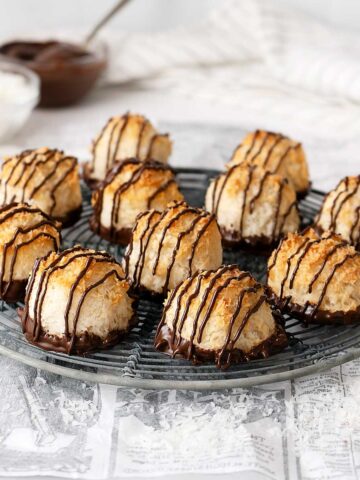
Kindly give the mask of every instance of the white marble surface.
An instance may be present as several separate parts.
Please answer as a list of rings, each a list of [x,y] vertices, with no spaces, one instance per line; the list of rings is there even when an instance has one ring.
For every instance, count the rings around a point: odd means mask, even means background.
[[[157,123],[167,128],[171,123],[192,122],[197,125],[206,124],[229,126],[227,151],[231,154],[232,150],[241,139],[246,131],[259,127],[251,113],[232,107],[228,104],[214,103],[173,95],[167,95],[157,91],[148,91],[134,88],[119,86],[117,87],[97,89],[83,104],[68,108],[57,110],[36,110],[28,123],[20,133],[5,145],[0,146],[0,155],[12,154],[22,149],[43,146],[56,147],[78,156],[81,161],[88,158],[91,141],[110,116],[121,114],[128,110],[144,114]],[[302,141],[308,158],[313,186],[325,190],[332,188],[343,176],[360,172],[360,161],[359,157],[360,137],[346,138],[345,131],[343,140],[337,131],[335,137],[330,131],[327,138],[317,136],[316,125],[309,125],[302,136],[295,139]],[[174,150],[171,160],[172,164],[178,166],[193,166],[207,168],[221,168],[227,159],[216,155],[216,146],[213,138],[209,138],[202,147],[200,155],[190,151],[197,146],[182,137],[174,139]],[[186,142],[189,156],[178,155],[177,142]],[[288,119],[287,130],[291,132],[291,119]],[[274,129],[277,129],[276,113],[274,113]]]

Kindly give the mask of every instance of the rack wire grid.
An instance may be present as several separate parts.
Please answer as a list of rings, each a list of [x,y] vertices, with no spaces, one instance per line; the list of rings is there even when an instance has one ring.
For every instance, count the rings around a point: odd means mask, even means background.
[[[162,305],[160,301],[141,298],[138,309],[139,323],[129,334],[126,339],[111,349],[89,354],[82,357],[44,351],[27,343],[22,333],[16,310],[20,304],[10,305],[0,302],[0,353],[32,366],[80,380],[101,382],[120,386],[156,389],[173,388],[183,389],[210,390],[237,387],[244,387],[293,378],[321,371],[354,359],[360,356],[360,325],[340,326],[313,325],[306,327],[298,320],[285,315],[286,329],[290,337],[289,346],[282,352],[265,359],[260,359],[232,366],[226,371],[218,370],[214,364],[206,363],[194,366],[188,361],[177,358],[173,359],[155,350],[153,346],[154,335],[162,312]],[[84,207],[81,219],[72,227],[63,231],[63,248],[67,248],[79,243],[86,247],[106,250],[119,260],[123,257],[124,249],[100,238],[89,229],[88,221],[91,214],[90,191],[83,186]],[[205,193],[210,180],[220,172],[212,170],[188,169],[176,169],[177,179],[188,203],[194,206],[203,206]],[[236,250],[224,250],[224,263],[237,263],[243,270],[249,270],[260,282],[265,280],[267,256]],[[299,204],[304,226],[311,224],[321,204],[324,194],[313,189]]]

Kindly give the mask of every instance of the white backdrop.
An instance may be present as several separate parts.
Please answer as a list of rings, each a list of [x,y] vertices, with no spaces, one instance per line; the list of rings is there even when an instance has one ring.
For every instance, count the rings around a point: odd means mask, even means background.
[[[1,38],[17,37],[28,29],[38,28],[42,31],[49,32],[65,27],[71,29],[75,27],[82,29],[91,25],[108,9],[114,4],[116,0],[1,0],[0,7],[1,28],[0,32]],[[189,24],[202,16],[215,4],[217,0],[132,0],[131,4],[113,22],[109,28],[133,31],[151,31],[169,28],[181,24]],[[311,13],[316,17],[348,28],[360,30],[360,0],[277,0],[280,2],[290,4]]]

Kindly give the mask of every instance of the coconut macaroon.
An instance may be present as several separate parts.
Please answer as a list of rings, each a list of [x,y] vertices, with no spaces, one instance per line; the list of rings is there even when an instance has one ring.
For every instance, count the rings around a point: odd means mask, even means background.
[[[53,253],[35,263],[26,291],[25,306],[20,313],[24,333],[28,341],[44,349],[57,351],[69,354],[84,353],[99,348],[107,348],[117,343],[135,322],[134,299],[130,292],[130,285],[124,278],[124,272],[119,264],[105,252],[98,252],[77,246],[57,254]]]
[[[281,134],[259,130],[254,131],[256,132],[249,133],[235,150],[229,163],[228,167],[238,164],[246,163],[252,165],[257,165],[273,173],[276,173],[288,179],[289,183],[294,189],[299,197],[305,196],[310,186],[308,166],[302,145]]]
[[[34,264],[37,258],[47,255],[50,251],[57,251],[60,245],[60,224],[49,217],[38,209],[25,204],[17,204],[13,203],[0,208],[0,298],[8,302],[22,301],[24,298],[26,285]]]
[[[109,173],[99,189],[92,194],[92,203],[94,212],[90,220],[90,227],[102,237],[112,242],[127,245],[130,241],[132,229],[135,225],[138,214],[152,207],[162,212],[170,202],[183,200],[183,196],[180,192],[173,171],[166,165],[152,161],[141,162],[135,159],[130,159],[123,162],[117,163]]]
[[[274,251],[268,262],[268,284],[275,302],[278,307],[285,312],[289,312],[307,322],[324,323],[348,323],[360,320],[360,254],[341,237],[330,232],[325,232],[320,236],[311,228],[300,234],[289,234],[287,238],[283,240],[276,251]]]
[[[131,242],[126,251],[125,255],[126,275],[135,288],[144,289],[155,294],[161,294],[176,286],[190,275],[199,270],[217,268],[222,262],[222,250],[220,233],[214,216],[198,208],[189,207],[185,202],[172,204],[162,213],[157,210],[146,211],[140,214],[135,225]]]
[[[315,221],[315,228],[320,232],[328,230],[341,235],[346,240],[360,250],[360,176],[355,176],[347,177],[341,180],[335,189],[328,193],[323,202],[322,207]]]
[[[85,164],[84,169],[84,177],[90,187],[96,186],[97,182],[102,181],[105,177],[108,171],[116,161],[121,161],[133,157],[143,161],[151,159],[163,163],[167,162],[172,150],[172,142],[167,134],[159,134],[150,121],[141,115],[128,113],[122,116],[110,118],[92,145],[92,161]]]
[[[0,204],[7,204],[13,202],[24,202],[36,206],[52,217],[60,221],[66,226],[75,222],[80,217],[82,206],[82,198],[78,170],[78,163],[75,157],[65,155],[63,151],[45,147],[34,150],[26,150],[18,155],[11,157],[6,157],[2,165],[0,192]]]
[[[278,241],[280,237],[288,232],[293,232],[298,230],[300,222],[297,206],[295,191],[284,178],[258,167],[246,165],[233,165],[228,171],[219,175],[216,179],[212,181],[207,191],[205,204],[208,211],[216,215],[223,239],[225,244],[230,245],[246,244],[251,245],[270,245]]]
[[[241,271],[237,266],[221,266],[218,270],[200,272],[186,279],[171,292],[166,300],[163,315],[155,336],[155,348],[173,357],[179,355],[196,363],[200,360],[215,360],[218,367],[225,368],[234,363],[267,356],[287,346],[287,336],[277,321],[266,297],[263,286],[255,281],[249,273]]]

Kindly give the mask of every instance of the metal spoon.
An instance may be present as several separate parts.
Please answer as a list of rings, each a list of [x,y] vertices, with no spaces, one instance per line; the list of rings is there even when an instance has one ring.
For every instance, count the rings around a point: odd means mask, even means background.
[[[90,43],[104,25],[106,25],[115,14],[127,4],[132,0],[119,0],[114,6],[107,14],[98,21],[86,37],[85,40],[85,44],[86,44]]]

